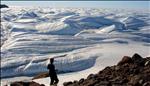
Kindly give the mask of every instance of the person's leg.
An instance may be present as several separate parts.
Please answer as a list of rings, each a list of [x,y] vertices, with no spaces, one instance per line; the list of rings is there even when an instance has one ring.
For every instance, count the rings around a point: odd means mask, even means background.
[[[54,83],[54,78],[52,77],[50,77],[51,80],[50,85],[53,85]]]
[[[56,75],[55,79],[55,83],[53,84],[58,84],[59,81]]]

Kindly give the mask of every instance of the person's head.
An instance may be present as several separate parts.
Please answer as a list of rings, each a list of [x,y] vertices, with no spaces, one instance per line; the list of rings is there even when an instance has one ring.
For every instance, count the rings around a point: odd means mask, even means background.
[[[54,58],[50,58],[50,63],[53,64],[54,60]]]

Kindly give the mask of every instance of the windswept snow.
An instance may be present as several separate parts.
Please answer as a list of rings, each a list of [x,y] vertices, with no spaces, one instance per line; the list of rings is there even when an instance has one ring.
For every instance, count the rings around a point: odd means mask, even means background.
[[[49,62],[49,58],[55,58],[55,64],[59,74],[60,81],[59,85],[61,86],[64,81],[76,80],[87,77],[88,74],[93,73],[97,73],[98,71],[106,66],[116,64],[116,62],[120,60],[122,56],[127,55],[131,56],[135,53],[138,53],[145,57],[150,55],[150,24],[149,17],[150,13],[148,11],[132,10],[124,10],[87,8],[88,9],[82,8],[39,8],[11,7],[13,8],[1,9],[1,70],[2,84],[10,82],[13,77],[32,76],[42,72],[49,71],[46,69]],[[39,79],[34,81],[48,85],[49,83],[49,77],[44,79]]]

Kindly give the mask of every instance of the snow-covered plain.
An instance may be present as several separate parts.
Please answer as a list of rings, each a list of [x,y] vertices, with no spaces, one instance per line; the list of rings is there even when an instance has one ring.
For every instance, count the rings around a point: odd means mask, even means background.
[[[58,76],[60,80],[59,86],[61,86],[63,82],[73,80],[78,80],[81,78],[85,78],[91,73],[96,73],[100,70],[107,66],[116,64],[125,54],[131,56],[135,53],[138,53],[144,57],[150,56],[150,11],[142,10],[109,9],[87,8],[40,8],[12,7],[5,9],[1,9],[1,74],[2,80],[1,84],[2,86],[7,83],[12,81],[19,80],[29,79],[35,75],[39,73],[47,71],[47,65],[49,62],[49,58],[55,58],[55,62],[56,68],[59,72]],[[48,86],[49,84],[49,77],[44,79],[38,79],[33,81],[44,84]]]

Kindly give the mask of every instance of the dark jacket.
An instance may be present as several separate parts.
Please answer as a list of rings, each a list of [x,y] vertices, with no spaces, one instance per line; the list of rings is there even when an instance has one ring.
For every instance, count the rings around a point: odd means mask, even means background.
[[[48,64],[47,69],[49,69],[49,73],[50,77],[55,77],[56,75],[55,67],[54,64]]]

